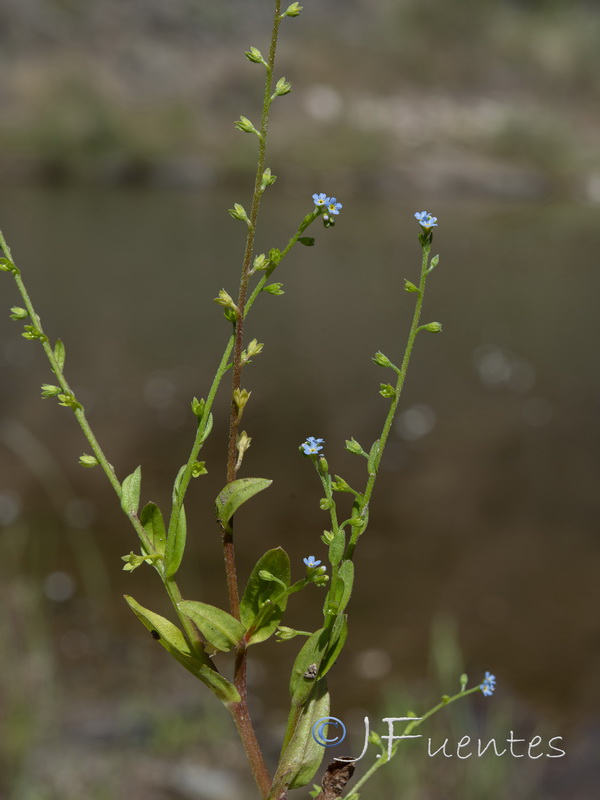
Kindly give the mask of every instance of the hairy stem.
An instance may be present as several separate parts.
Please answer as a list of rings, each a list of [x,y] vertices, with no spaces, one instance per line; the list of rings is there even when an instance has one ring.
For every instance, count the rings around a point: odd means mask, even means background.
[[[384,423],[377,455],[375,459],[374,466],[369,476],[361,504],[362,508],[361,515],[366,516],[384,451],[398,407],[415,341],[417,336],[424,298],[429,261],[431,243],[429,242],[423,245],[420,281],[416,304],[402,363],[398,373],[395,389],[395,394]],[[361,528],[354,528],[345,555],[345,559],[351,559],[361,532]]]

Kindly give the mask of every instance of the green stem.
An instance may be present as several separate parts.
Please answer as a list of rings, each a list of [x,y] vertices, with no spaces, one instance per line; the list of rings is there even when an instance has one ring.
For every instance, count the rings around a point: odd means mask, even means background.
[[[402,364],[399,370],[395,388],[395,394],[385,421],[380,439],[379,449],[372,469],[369,476],[361,505],[361,516],[366,516],[370,499],[372,495],[382,457],[392,426],[397,410],[406,377],[413,348],[418,332],[427,278],[431,243],[427,242],[423,246],[420,281],[417,299]],[[354,528],[345,555],[345,559],[351,559],[358,539],[362,532],[361,528]]]
[[[64,393],[75,396],[57,360],[48,338],[44,332],[39,315],[35,311],[32,301],[21,276],[17,268],[12,274],[32,322],[40,333],[40,341],[58,383]],[[164,578],[163,565],[159,562],[155,566],[171,600],[175,610],[183,625],[186,638],[191,649],[203,663],[214,668],[204,649],[203,643],[199,633],[189,618],[180,612],[178,603],[183,599],[175,580]],[[117,496],[121,498],[121,484],[117,477],[114,469],[106,457],[88,421],[83,407],[77,407],[73,409],[75,417],[81,428],[97,460],[107,477]],[[154,554],[154,548],[141,523],[137,514],[126,513],[147,554]],[[0,231],[0,246],[13,264],[11,249]]]
[[[442,709],[459,699],[480,691],[480,687],[477,686],[470,689],[460,692],[453,696],[443,700],[427,712],[420,718],[408,723],[404,731],[403,735],[408,735],[426,720]],[[356,784],[352,788],[348,797],[356,792],[372,777],[374,773],[393,758],[397,751],[398,741],[393,747],[390,760],[388,758],[387,751],[382,754]]]

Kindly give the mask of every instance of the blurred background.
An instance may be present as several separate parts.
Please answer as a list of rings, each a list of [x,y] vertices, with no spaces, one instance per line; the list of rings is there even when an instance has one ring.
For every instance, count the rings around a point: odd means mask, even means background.
[[[402,282],[418,275],[420,251],[413,211],[426,209],[439,217],[433,248],[442,258],[429,283],[426,318],[443,322],[444,333],[420,338],[373,502],[371,531],[361,541],[347,652],[331,674],[332,712],[347,722],[351,740],[326,755],[361,752],[364,715],[383,734],[382,717],[427,710],[444,693],[453,694],[465,669],[475,684],[488,669],[498,677],[497,695],[454,706],[423,732],[437,744],[462,738],[563,737],[564,759],[430,758],[420,743],[406,743],[401,756],[362,797],[411,800],[542,800],[591,800],[597,796],[600,731],[600,588],[597,320],[600,189],[600,7],[584,0],[419,0],[306,0],[304,14],[283,26],[278,70],[295,88],[274,105],[268,163],[279,179],[265,197],[256,252],[283,245],[312,205],[312,192],[334,194],[345,205],[334,230],[314,230],[316,247],[289,255],[278,275],[286,294],[261,298],[249,319],[248,334],[266,345],[243,379],[252,396],[243,423],[253,440],[242,474],[275,478],[274,485],[245,508],[236,527],[241,582],[265,549],[285,545],[300,576],[303,555],[325,556],[319,535],[327,524],[314,471],[296,448],[309,435],[325,438],[329,467],[360,487],[364,463],[344,450],[344,440],[354,435],[366,448],[379,433],[388,404],[377,393],[386,376],[369,358],[378,349],[398,360],[414,305]],[[232,126],[241,113],[257,120],[263,72],[242,56],[251,44],[267,51],[271,12],[268,0],[95,0],[0,0],[0,222],[49,335],[67,343],[66,373],[119,477],[143,464],[143,497],[168,507],[171,482],[189,452],[195,426],[188,401],[206,393],[229,332],[213,298],[222,286],[235,295],[245,231],[226,214],[235,201],[249,205],[256,142]],[[220,707],[154,643],[120,599],[125,592],[158,612],[170,613],[151,570],[123,573],[120,557],[137,546],[102,473],[77,466],[87,446],[70,412],[38,396],[50,374],[39,345],[22,339],[7,310],[20,301],[9,276],[3,276],[0,330],[0,798],[11,800],[113,799],[245,800],[255,796],[234,731]],[[203,453],[210,473],[190,487],[188,552],[180,583],[186,597],[224,604],[220,546],[211,503],[225,481],[226,390],[218,400],[215,427]],[[274,760],[287,713],[287,675],[299,641],[260,647],[251,665],[252,707],[270,761]],[[303,629],[317,627],[322,596],[316,588],[292,599],[285,623]]]

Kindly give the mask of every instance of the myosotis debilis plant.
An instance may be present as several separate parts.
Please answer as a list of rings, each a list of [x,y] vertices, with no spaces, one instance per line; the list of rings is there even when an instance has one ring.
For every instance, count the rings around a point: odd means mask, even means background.
[[[392,381],[380,385],[380,394],[391,402],[380,436],[367,451],[353,438],[346,442],[347,451],[366,459],[366,478],[363,490],[355,490],[340,475],[331,475],[323,451],[324,439],[310,436],[298,448],[313,463],[324,492],[319,506],[329,514],[330,523],[322,538],[327,547],[330,575],[322,562],[311,555],[304,558],[305,572],[301,579],[292,583],[290,559],[281,547],[272,548],[258,560],[240,597],[234,547],[234,520],[239,507],[271,484],[271,479],[237,477],[251,440],[240,424],[251,394],[242,387],[243,370],[264,348],[255,338],[245,345],[245,319],[261,293],[282,295],[282,284],[268,281],[295,244],[314,245],[314,238],[303,233],[320,218],[325,228],[333,227],[344,205],[335,198],[319,192],[312,195],[313,205],[283,249],[273,248],[266,254],[255,254],[254,243],[262,195],[277,180],[266,165],[266,151],[271,104],[291,92],[291,84],[284,78],[275,81],[274,68],[281,21],[300,14],[302,7],[294,2],[283,12],[280,0],[275,0],[272,34],[267,58],[254,46],[244,55],[265,70],[265,86],[261,118],[258,127],[242,115],[235,127],[258,138],[257,168],[250,210],[237,203],[228,212],[248,228],[236,301],[224,288],[215,297],[232,329],[206,399],[192,399],[191,408],[197,422],[193,445],[173,484],[171,509],[166,526],[160,508],[150,501],[140,511],[141,467],[121,481],[105,455],[90,426],[84,409],[64,376],[66,350],[60,338],[52,345],[43,328],[8,245],[0,232],[0,269],[13,275],[24,305],[11,308],[11,318],[25,323],[23,338],[40,342],[49,361],[56,382],[42,385],[42,396],[72,409],[92,451],[79,457],[82,467],[102,467],[141,543],[141,552],[123,556],[125,570],[132,571],[145,563],[153,567],[161,579],[179,622],[179,626],[125,596],[130,607],[159,643],[222,701],[233,717],[260,795],[266,800],[284,800],[289,789],[305,786],[313,777],[322,760],[324,749],[312,734],[313,726],[329,715],[329,697],[326,676],[343,649],[348,631],[346,610],[353,588],[355,550],[368,525],[369,507],[382,458],[398,406],[414,345],[419,332],[441,332],[439,322],[420,324],[427,279],[440,260],[430,254],[436,218],[424,211],[416,213],[422,254],[418,283],[405,280],[405,289],[417,296],[404,354],[399,367],[380,351],[372,358],[376,365],[391,371]],[[208,471],[198,456],[213,426],[212,407],[218,390],[227,372],[231,372],[231,400],[227,449],[226,483],[214,504],[221,531],[229,605],[229,611],[195,600],[185,600],[175,578],[184,554],[187,530],[185,500],[191,481]],[[291,708],[277,768],[272,778],[268,770],[249,715],[247,697],[247,649],[276,634],[281,642],[300,636],[308,637],[293,663],[290,682]],[[325,589],[322,627],[311,633],[280,625],[289,597],[311,584]],[[474,692],[491,695],[496,681],[488,672],[482,684],[467,690],[466,676],[462,676],[459,694],[443,698],[441,703],[407,726],[406,733],[449,702]],[[340,797],[351,774],[352,759],[340,760],[337,777],[314,791],[324,800]],[[235,654],[231,681],[217,669],[212,657],[220,651]],[[376,761],[347,797],[357,798],[356,790],[396,752],[397,742]],[[340,520],[335,493],[352,495],[350,517]],[[381,740],[373,733],[370,740],[381,746]]]

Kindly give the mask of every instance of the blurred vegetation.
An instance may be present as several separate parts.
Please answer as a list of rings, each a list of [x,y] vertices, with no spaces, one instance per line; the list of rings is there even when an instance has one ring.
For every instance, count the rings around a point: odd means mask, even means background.
[[[334,0],[307,5],[304,15],[288,25],[279,70],[294,82],[298,94],[276,110],[272,153],[305,170],[308,156],[314,171],[353,168],[386,172],[390,165],[410,165],[405,178],[418,183],[431,172],[442,180],[451,170],[472,172],[472,184],[485,184],[492,164],[524,170],[523,184],[535,184],[535,192],[577,192],[600,167],[598,91],[600,87],[600,6],[583,0],[516,0],[500,3],[489,0],[379,0]],[[64,0],[5,0],[0,10],[1,84],[0,165],[5,177],[56,180],[81,179],[108,182],[152,181],[185,184],[212,183],[216,173],[251,170],[255,149],[239,137],[232,124],[241,111],[250,115],[256,104],[259,81],[241,53],[251,43],[264,47],[265,23],[271,12],[265,0],[229,0],[218,4],[193,0],[130,2],[103,0],[90,5]]]

